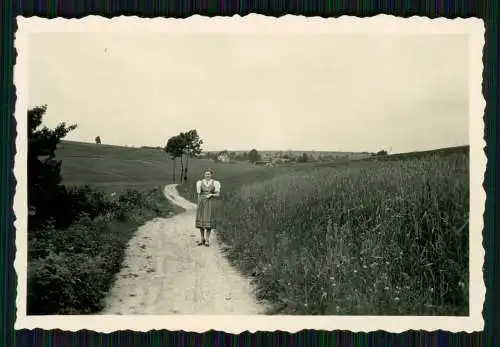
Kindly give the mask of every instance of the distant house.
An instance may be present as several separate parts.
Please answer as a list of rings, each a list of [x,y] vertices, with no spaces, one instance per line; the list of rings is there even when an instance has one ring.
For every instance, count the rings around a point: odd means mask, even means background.
[[[270,166],[272,163],[268,160],[259,160],[261,161],[257,161],[253,164],[257,165],[261,165]]]
[[[290,159],[286,158],[274,158],[276,159],[272,159],[271,162],[273,164],[282,164],[289,163],[290,161]]]
[[[217,156],[217,160],[221,162],[230,162],[230,156],[228,152],[226,151],[221,151]]]

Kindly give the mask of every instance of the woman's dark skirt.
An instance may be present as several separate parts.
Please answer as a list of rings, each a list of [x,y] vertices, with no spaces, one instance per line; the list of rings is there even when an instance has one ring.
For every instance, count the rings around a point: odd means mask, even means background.
[[[215,212],[214,203],[212,200],[212,198],[208,199],[204,197],[200,197],[198,204],[195,224],[196,228],[216,229]]]

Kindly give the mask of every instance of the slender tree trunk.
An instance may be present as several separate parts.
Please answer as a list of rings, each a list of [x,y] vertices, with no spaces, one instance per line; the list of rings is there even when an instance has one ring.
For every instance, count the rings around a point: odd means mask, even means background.
[[[183,161],[183,157],[182,155],[180,156],[181,162],[181,166],[180,181],[181,185],[183,182],[183,176],[184,166]]]
[[[188,165],[189,155],[186,155],[186,165],[184,173],[184,178],[187,182]]]
[[[176,162],[176,158],[172,158],[173,165],[172,176],[173,182],[175,182],[175,176]]]

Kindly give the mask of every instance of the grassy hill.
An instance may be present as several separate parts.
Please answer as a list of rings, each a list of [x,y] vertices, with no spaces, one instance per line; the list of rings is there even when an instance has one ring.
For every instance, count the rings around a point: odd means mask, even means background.
[[[166,153],[158,149],[136,148],[77,142],[64,141],[58,146],[57,157],[62,160],[62,173],[64,184],[71,186],[89,184],[100,190],[119,193],[127,189],[137,189],[143,191],[166,184],[173,183],[172,170],[174,166]],[[211,167],[219,178],[231,177],[250,172],[258,172],[266,169],[261,167],[257,167],[245,162],[240,162],[228,164],[224,163],[215,163],[209,160],[191,159],[189,163],[188,181],[194,181],[201,177],[203,169]],[[176,171],[176,181],[179,182],[180,164],[178,160]]]
[[[165,152],[159,148],[138,148],[68,141],[62,141],[57,150],[57,157],[62,160],[62,172],[64,183],[69,186],[73,186],[89,184],[102,191],[120,193],[128,189],[137,189],[142,191],[172,183],[179,182],[180,162],[177,162],[175,177],[175,182],[172,175],[173,163]],[[217,179],[224,181],[224,186],[232,190],[245,185],[273,177],[278,174],[323,167],[335,167],[344,166],[354,160],[373,160],[380,161],[413,159],[437,155],[443,157],[451,154],[468,152],[469,146],[461,146],[434,150],[373,157],[366,153],[328,152],[314,151],[317,155],[332,155],[338,159],[327,162],[314,162],[290,165],[282,165],[271,168],[260,166],[256,166],[244,161],[237,161],[229,163],[218,163],[205,159],[190,159],[188,177],[188,184],[180,188],[182,194],[193,199],[192,193],[194,181],[198,180],[205,168],[212,168]],[[263,151],[262,154],[286,153],[289,151]],[[302,151],[292,151],[294,155],[301,155]],[[314,152],[305,152],[309,154]]]

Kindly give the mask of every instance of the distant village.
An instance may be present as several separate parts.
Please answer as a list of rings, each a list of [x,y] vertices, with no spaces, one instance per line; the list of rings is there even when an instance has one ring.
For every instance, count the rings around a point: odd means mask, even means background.
[[[349,160],[357,160],[375,156],[383,156],[389,153],[384,150],[377,152],[351,152],[329,151],[296,151],[292,150],[282,151],[259,151],[253,149],[249,151],[231,151],[227,150],[217,151],[209,151],[203,152],[196,157],[203,160],[209,160],[214,162],[223,163],[250,162],[256,165],[260,165],[273,166],[281,164],[287,164],[313,162],[325,162]],[[146,149],[163,150],[163,147],[141,146],[141,148]]]
[[[212,151],[208,152],[203,152],[199,157],[200,159],[211,160],[215,162],[228,163],[242,161],[248,161],[258,165],[274,166],[275,165],[291,163],[299,163],[323,161],[327,162],[328,161],[361,159],[369,157],[373,155],[373,153],[363,152],[334,152],[312,151],[307,152],[295,151],[261,151],[253,150],[248,152],[242,151],[232,151],[224,150],[217,152]]]

